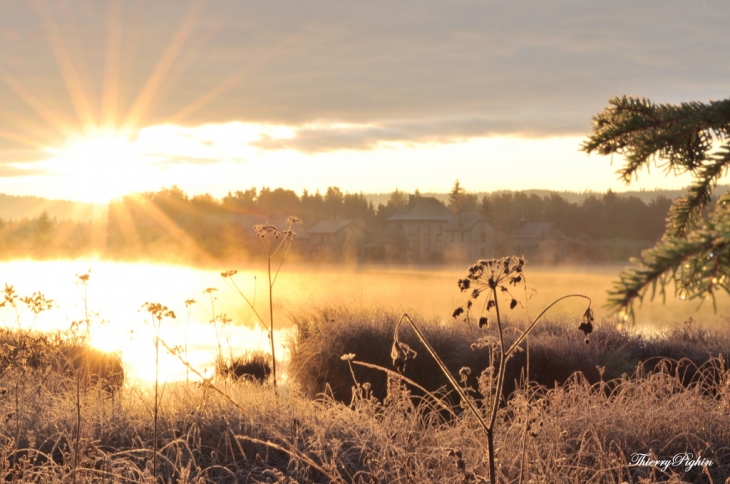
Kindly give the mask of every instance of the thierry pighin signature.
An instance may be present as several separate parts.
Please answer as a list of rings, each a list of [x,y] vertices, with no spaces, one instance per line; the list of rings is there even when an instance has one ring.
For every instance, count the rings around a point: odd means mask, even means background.
[[[632,453],[630,465],[635,466],[644,466],[660,468],[662,471],[666,471],[669,467],[682,467],[685,472],[689,472],[693,467],[697,466],[704,467],[713,465],[713,461],[709,459],[699,456],[695,457],[692,453],[679,453],[670,458],[658,459],[647,453]]]

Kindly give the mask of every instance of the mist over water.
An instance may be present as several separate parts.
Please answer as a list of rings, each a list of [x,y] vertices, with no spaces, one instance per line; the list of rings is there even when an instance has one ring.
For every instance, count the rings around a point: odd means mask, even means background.
[[[17,327],[46,331],[68,330],[72,322],[84,319],[86,302],[92,323],[91,344],[103,350],[121,352],[130,382],[154,380],[153,329],[146,323],[151,317],[140,307],[146,302],[157,302],[167,306],[176,313],[176,319],[162,320],[161,338],[171,347],[180,346],[193,366],[206,376],[212,375],[219,342],[224,356],[240,354],[248,350],[269,351],[268,332],[242,298],[229,287],[221,276],[222,270],[237,269],[236,282],[268,325],[267,275],[263,266],[202,268],[148,263],[127,263],[84,259],[64,261],[19,260],[0,263],[0,284],[12,285],[19,296],[29,296],[38,291],[54,301],[54,308],[35,316],[21,304],[18,318],[8,307],[0,309],[0,324],[10,328]],[[466,300],[467,295],[459,292],[456,281],[467,273],[463,266],[374,266],[348,267],[320,265],[284,265],[274,287],[275,340],[277,344],[277,359],[286,361],[288,332],[292,330],[291,315],[325,305],[338,304],[368,307],[388,307],[417,316],[440,319],[444,324],[451,324],[451,311]],[[507,315],[517,318],[534,317],[552,301],[567,294],[582,293],[592,298],[597,320],[608,319],[618,323],[602,306],[622,266],[531,266],[526,266],[527,289],[513,290],[514,296],[528,302]],[[711,302],[684,301],[668,296],[666,304],[645,302],[637,311],[637,327],[647,331],[690,318],[711,323],[721,321],[730,308],[729,297],[718,297],[717,313],[713,312]],[[160,378],[164,380],[197,379],[176,359],[162,350]],[[566,301],[547,314],[547,318],[577,322],[584,309],[583,301]],[[209,322],[215,315],[227,315],[232,322],[222,331]],[[77,276],[90,274],[86,291]],[[191,299],[197,302],[186,307],[185,301]]]

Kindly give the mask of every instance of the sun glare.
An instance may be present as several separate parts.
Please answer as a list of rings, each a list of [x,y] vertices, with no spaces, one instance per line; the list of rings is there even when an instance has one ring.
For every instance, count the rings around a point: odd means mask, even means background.
[[[142,170],[147,162],[137,151],[133,140],[112,133],[71,140],[61,149],[49,150],[54,156],[44,164],[49,171],[64,179],[78,195],[74,198],[95,202],[105,202],[137,189],[139,178],[143,175]]]

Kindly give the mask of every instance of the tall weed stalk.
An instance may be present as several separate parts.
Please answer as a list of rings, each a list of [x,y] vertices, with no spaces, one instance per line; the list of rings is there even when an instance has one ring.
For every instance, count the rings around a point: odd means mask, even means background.
[[[269,338],[271,347],[272,369],[273,384],[275,391],[277,387],[277,372],[275,350],[273,299],[273,289],[285,259],[297,234],[293,230],[293,225],[303,223],[298,217],[291,216],[286,219],[287,228],[283,231],[268,223],[253,226],[257,236],[261,239],[266,253],[267,263],[269,315]],[[255,307],[254,301],[246,296],[236,283],[233,277],[237,274],[237,270],[230,270],[220,274],[231,288],[241,296],[254,313],[263,326],[267,325]],[[272,261],[276,267],[272,269]],[[278,262],[276,259],[278,254]]]
[[[161,323],[164,318],[176,318],[175,313],[166,306],[156,303],[147,302],[143,304],[142,308],[150,314],[151,319],[149,322],[153,328],[153,339],[155,351],[155,376],[154,393],[153,416],[154,423],[153,430],[153,479],[157,479],[158,443],[158,424],[159,402],[159,347],[162,341],[160,335]]]
[[[526,282],[523,270],[526,260],[512,256],[499,259],[480,260],[469,268],[467,276],[459,280],[458,284],[462,292],[470,292],[469,300],[453,312],[453,318],[463,317],[469,321],[471,311],[482,294],[486,293],[478,318],[478,323],[481,328],[490,328],[489,314],[494,308],[494,320],[497,332],[496,342],[490,337],[481,338],[475,345],[480,346],[490,346],[492,362],[497,361],[497,369],[493,365],[486,369],[491,388],[484,395],[492,397],[488,399],[486,417],[477,407],[471,396],[467,395],[467,390],[459,384],[408,314],[403,315],[396,326],[391,354],[394,366],[400,371],[404,371],[406,363],[416,356],[416,352],[399,340],[399,330],[404,321],[409,324],[459,396],[464,404],[474,416],[486,434],[489,465],[489,482],[493,484],[497,482],[495,460],[494,432],[497,415],[503,396],[507,360],[515,354],[544,314],[559,302],[569,298],[582,298],[588,300],[588,307],[583,314],[579,329],[585,332],[587,344],[588,336],[592,331],[593,313],[590,307],[590,298],[580,294],[572,294],[561,297],[552,302],[531,322],[520,336],[507,348],[505,344],[504,329],[500,307],[500,300],[508,302],[510,309],[514,309],[520,303],[510,292],[510,286],[524,285]],[[467,369],[462,369],[463,374],[468,374]],[[500,358],[494,358],[495,352]]]

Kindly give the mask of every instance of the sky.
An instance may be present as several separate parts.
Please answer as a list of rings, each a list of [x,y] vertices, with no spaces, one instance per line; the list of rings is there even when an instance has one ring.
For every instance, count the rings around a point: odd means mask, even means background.
[[[231,191],[264,186],[313,191],[335,186],[349,192],[448,191],[457,178],[468,191],[539,189],[597,191],[628,189],[615,173],[623,160],[582,153],[579,148],[591,131],[591,119],[612,97],[628,94],[666,103],[727,98],[730,75],[730,4],[723,0],[505,1],[477,0],[366,1],[282,0],[263,2],[234,0],[3,0],[0,18],[0,192],[100,202],[128,193],[177,185],[190,194],[207,193],[220,197]],[[690,182],[655,169],[641,174],[630,189],[677,188]]]

